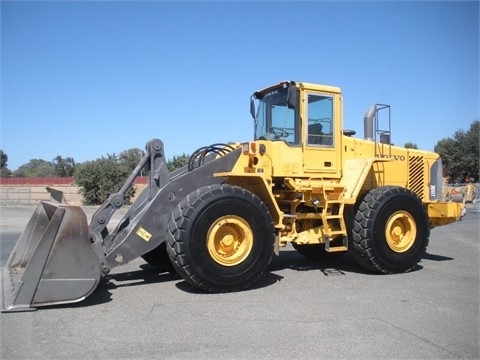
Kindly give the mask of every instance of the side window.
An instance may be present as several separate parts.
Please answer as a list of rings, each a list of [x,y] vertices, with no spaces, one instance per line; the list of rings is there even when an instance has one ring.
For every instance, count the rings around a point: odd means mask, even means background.
[[[314,94],[308,94],[308,105],[307,114],[308,118],[307,129],[307,145],[332,147],[334,143],[333,138],[334,121],[333,116],[333,97]]]

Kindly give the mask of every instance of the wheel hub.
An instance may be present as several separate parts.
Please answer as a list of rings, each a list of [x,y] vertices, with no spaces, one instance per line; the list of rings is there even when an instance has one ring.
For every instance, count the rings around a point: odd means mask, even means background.
[[[253,245],[253,233],[248,223],[243,218],[232,215],[224,216],[216,220],[211,226],[207,235],[207,247],[209,254],[214,261],[223,266],[234,266],[245,260],[251,252]]]
[[[411,214],[405,211],[397,211],[388,219],[385,233],[387,243],[391,250],[400,253],[408,251],[414,243],[416,238],[416,224],[414,219]]]

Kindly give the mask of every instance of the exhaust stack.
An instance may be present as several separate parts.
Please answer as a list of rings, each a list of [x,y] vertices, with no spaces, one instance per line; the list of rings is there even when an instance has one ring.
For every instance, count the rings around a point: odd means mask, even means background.
[[[364,139],[367,140],[377,142],[377,136],[379,136],[379,140],[381,144],[391,145],[391,118],[390,105],[380,104],[373,104],[367,111],[364,116]],[[381,117],[379,112],[386,109],[386,113],[384,113]],[[380,123],[382,123],[382,127],[380,129]]]
[[[374,139],[374,121],[376,114],[376,105],[372,105],[366,112],[364,116],[364,139],[366,140],[373,141]]]

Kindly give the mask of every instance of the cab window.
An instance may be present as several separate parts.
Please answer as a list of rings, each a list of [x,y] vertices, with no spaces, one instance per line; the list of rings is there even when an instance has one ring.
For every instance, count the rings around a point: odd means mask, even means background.
[[[299,119],[297,107],[293,108],[288,105],[288,87],[281,87],[272,90],[262,95],[259,100],[258,109],[255,118],[255,140],[282,140],[291,145],[300,145],[300,140]]]
[[[308,118],[307,129],[307,145],[314,146],[333,147],[334,143],[333,134],[334,123],[333,114],[333,98],[334,97],[316,94],[308,94],[308,103],[307,114]]]

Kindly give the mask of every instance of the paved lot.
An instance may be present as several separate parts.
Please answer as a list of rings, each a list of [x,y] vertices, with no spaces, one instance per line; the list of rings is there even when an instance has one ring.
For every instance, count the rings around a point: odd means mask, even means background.
[[[1,359],[294,359],[479,359],[479,212],[469,212],[461,222],[433,230],[427,254],[415,272],[388,276],[371,274],[354,265],[347,256],[335,256],[323,263],[307,260],[290,248],[285,249],[273,260],[269,272],[256,288],[241,293],[211,295],[197,292],[179,278],[168,274],[159,274],[140,259],[114,270],[103,284],[86,300],[79,304],[42,309],[35,312],[1,314]],[[2,266],[34,208],[4,208],[0,209],[1,256]]]

